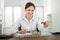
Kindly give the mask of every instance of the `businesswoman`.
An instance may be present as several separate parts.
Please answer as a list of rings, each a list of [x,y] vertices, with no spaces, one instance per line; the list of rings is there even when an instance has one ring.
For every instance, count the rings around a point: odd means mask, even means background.
[[[17,33],[21,34],[30,33],[37,32],[37,28],[40,32],[41,30],[41,33],[46,33],[44,26],[44,25],[47,26],[43,23],[41,23],[41,21],[37,18],[34,17],[33,14],[34,16],[35,5],[33,3],[29,2],[27,4],[26,2],[25,9],[25,13],[24,17],[21,18],[17,20],[16,24],[13,26],[13,31],[12,29],[13,33]],[[20,28],[20,29],[19,30],[19,28]]]

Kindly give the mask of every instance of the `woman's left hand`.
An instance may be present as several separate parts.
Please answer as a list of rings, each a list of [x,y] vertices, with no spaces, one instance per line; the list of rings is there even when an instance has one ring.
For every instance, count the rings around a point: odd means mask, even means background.
[[[48,21],[43,22],[41,23],[43,24],[45,28],[47,28],[49,24]]]

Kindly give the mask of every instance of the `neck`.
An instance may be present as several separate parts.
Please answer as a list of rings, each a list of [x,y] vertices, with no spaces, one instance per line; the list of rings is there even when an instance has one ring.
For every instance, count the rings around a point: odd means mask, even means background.
[[[25,16],[28,21],[29,21],[33,18],[31,17],[29,17]]]

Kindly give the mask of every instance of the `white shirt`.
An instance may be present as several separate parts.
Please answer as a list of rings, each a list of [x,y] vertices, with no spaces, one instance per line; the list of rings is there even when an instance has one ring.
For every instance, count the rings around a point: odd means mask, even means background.
[[[33,32],[37,30],[36,28],[38,28],[39,32],[40,30],[42,34],[45,33],[46,35],[46,31],[44,27],[43,28],[43,24],[41,24],[41,20],[40,20],[36,18],[32,18],[30,21],[30,22],[24,17],[22,18],[17,20],[17,21],[13,27],[12,30],[13,28],[12,33],[16,33],[18,31],[18,27],[22,26],[21,27],[21,29],[24,29],[28,31]]]

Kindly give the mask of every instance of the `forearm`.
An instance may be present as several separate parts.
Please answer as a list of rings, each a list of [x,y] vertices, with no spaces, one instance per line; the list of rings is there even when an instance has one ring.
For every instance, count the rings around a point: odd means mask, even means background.
[[[19,30],[15,33],[23,34],[28,32],[24,29],[20,30]]]
[[[15,32],[21,34],[21,31],[20,31]]]

